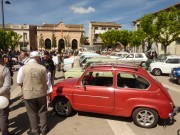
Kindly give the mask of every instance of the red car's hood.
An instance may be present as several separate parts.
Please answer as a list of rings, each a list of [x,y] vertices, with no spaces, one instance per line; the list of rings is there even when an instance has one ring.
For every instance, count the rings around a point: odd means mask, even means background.
[[[60,87],[70,88],[73,88],[76,83],[78,80],[78,78],[69,78],[71,79],[66,79],[57,83],[53,86],[53,92],[58,91],[56,90]]]

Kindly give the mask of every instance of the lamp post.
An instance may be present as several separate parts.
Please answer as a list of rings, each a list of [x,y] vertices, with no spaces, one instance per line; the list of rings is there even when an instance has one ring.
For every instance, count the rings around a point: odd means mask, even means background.
[[[2,14],[2,29],[5,30],[4,16],[4,0],[1,0],[1,4]],[[3,37],[3,51],[5,51],[5,34]],[[5,4],[10,4],[10,2],[9,1],[5,1]]]

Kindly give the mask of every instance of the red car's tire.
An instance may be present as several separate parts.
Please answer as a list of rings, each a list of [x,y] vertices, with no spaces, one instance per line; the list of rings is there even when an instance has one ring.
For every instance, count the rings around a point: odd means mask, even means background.
[[[135,110],[134,111],[132,115],[133,120],[136,125],[144,128],[152,128],[156,126],[158,121],[158,117],[159,119],[157,112],[155,110],[148,108],[139,108]]]

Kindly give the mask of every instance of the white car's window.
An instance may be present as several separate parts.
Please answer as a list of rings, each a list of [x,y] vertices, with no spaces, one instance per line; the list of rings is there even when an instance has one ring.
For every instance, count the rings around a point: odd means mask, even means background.
[[[134,54],[130,54],[126,57],[129,58],[134,58]]]
[[[141,54],[135,54],[135,58],[143,58],[143,55]]]
[[[144,90],[148,88],[150,85],[150,83],[145,79],[140,76],[128,73],[118,73],[117,76],[117,87],[125,88],[129,89],[127,88],[141,89],[143,90],[144,88]]]
[[[166,63],[177,64],[179,63],[179,60],[175,58],[176,59],[167,59]]]

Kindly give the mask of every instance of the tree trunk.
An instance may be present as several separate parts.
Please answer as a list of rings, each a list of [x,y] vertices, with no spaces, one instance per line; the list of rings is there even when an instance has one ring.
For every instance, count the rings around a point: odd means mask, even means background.
[[[168,46],[164,45],[164,54],[167,54],[167,47]]]

